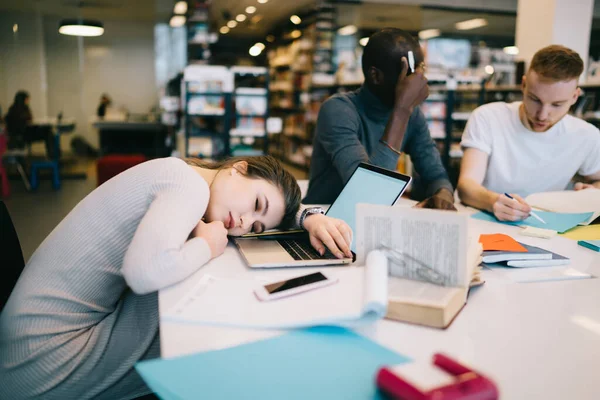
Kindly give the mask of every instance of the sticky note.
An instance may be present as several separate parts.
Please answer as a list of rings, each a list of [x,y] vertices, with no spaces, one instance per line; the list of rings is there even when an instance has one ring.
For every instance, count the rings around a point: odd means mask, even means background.
[[[479,236],[479,241],[482,245],[484,251],[500,251],[523,252],[527,252],[527,249],[510,236],[503,234],[483,234]]]
[[[531,226],[527,226],[519,232],[521,235],[534,237],[541,238],[549,239],[557,235],[557,231],[554,230],[537,228]]]

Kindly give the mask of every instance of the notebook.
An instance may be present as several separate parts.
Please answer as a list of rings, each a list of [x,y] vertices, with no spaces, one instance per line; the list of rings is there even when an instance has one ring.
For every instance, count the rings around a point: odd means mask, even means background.
[[[360,163],[338,196],[327,211],[326,215],[343,220],[349,225],[353,232],[356,232],[356,205],[360,203],[393,205],[402,194],[411,180],[409,176],[365,163]],[[270,235],[266,237],[242,237],[234,240],[242,256],[250,268],[265,268],[315,266],[349,264],[355,260],[348,258],[339,259],[328,251],[322,256],[314,250],[305,232],[301,232],[290,238],[286,237],[282,239]],[[356,252],[354,242],[351,247],[352,252]]]
[[[552,252],[536,247],[520,243],[526,250],[526,252],[502,251],[484,251],[482,256],[485,263],[491,263],[504,262],[514,260],[547,260],[552,259]]]
[[[555,230],[560,233],[565,232],[575,227],[579,224],[588,220],[593,216],[593,212],[581,213],[563,213],[540,211],[536,211],[536,214],[543,219],[547,223],[543,223],[531,216],[522,221],[500,221],[492,214],[488,212],[482,211],[472,215],[472,218],[492,222],[517,226],[532,226],[538,228]]]
[[[162,399],[192,400],[201,399],[246,399],[277,400],[326,399],[337,400],[366,399],[383,399],[378,391],[375,382],[376,373],[381,366],[407,363],[411,360],[351,331],[341,328],[321,327],[302,330],[294,330],[280,336],[225,349],[200,353],[171,359],[157,359],[137,363],[135,368],[151,389]]]
[[[559,254],[534,246],[523,244],[523,246],[527,248],[528,252],[526,253],[511,253],[486,256],[486,254],[490,252],[484,252],[483,261],[485,266],[498,267],[515,267],[519,268],[532,267],[547,267],[565,265],[570,264],[570,259]]]

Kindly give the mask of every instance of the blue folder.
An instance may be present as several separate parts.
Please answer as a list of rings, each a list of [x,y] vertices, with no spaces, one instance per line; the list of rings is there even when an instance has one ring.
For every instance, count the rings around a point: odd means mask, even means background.
[[[171,359],[160,359],[141,362],[136,365],[137,370],[148,385],[162,399],[258,399],[264,400],[299,399],[377,399],[382,398],[375,385],[375,377],[379,368],[386,365],[397,365],[411,360],[385,348],[366,338],[346,329],[333,327],[319,327],[302,330],[295,330],[278,337],[242,345],[232,348],[207,352]]]
[[[482,211],[472,215],[473,218],[487,221],[519,226],[532,226],[538,228],[554,230],[560,233],[562,233],[589,219],[593,214],[592,212],[586,213],[562,213],[539,211],[534,212],[543,219],[547,223],[545,224],[530,216],[526,220],[514,222],[510,221],[499,221],[493,214]]]

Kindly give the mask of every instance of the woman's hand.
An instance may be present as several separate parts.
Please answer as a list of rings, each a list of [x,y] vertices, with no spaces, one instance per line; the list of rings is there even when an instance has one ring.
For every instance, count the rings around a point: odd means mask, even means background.
[[[322,214],[313,214],[306,217],[303,224],[305,229],[309,234],[311,244],[319,254],[323,255],[325,252],[325,245],[337,258],[343,258],[345,257],[352,258],[352,254],[350,250],[350,246],[352,242],[352,231],[346,222],[339,219],[329,217]]]
[[[228,242],[227,232],[222,221],[214,221],[207,224],[201,220],[192,232],[192,237],[201,237],[207,242],[211,251],[211,258],[215,258],[223,253]]]

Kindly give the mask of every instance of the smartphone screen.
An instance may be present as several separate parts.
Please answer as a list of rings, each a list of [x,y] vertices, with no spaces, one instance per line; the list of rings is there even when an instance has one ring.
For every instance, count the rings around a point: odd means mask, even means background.
[[[294,278],[287,280],[265,285],[265,288],[269,294],[279,293],[280,292],[291,289],[310,284],[321,281],[327,280],[326,276],[319,272],[307,275]]]

